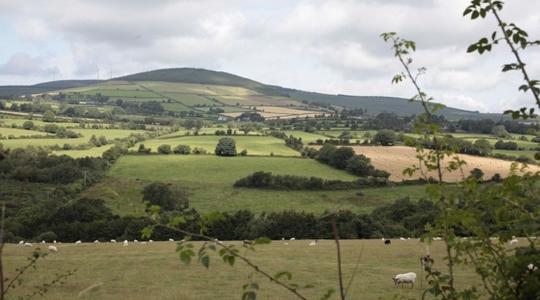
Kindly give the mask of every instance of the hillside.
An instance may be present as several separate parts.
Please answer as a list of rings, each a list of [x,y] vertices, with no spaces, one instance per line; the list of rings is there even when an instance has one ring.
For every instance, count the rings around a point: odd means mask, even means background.
[[[49,82],[28,86],[0,86],[0,97],[4,98],[15,97],[26,94],[33,94],[54,91],[61,91],[65,93],[82,93],[88,95],[103,95],[115,99],[142,101],[153,101],[166,102],[165,109],[172,112],[193,111],[206,111],[205,107],[222,107],[229,117],[234,117],[247,110],[265,111],[260,106],[294,107],[307,109],[306,103],[330,105],[348,108],[360,108],[366,110],[368,114],[375,115],[384,112],[391,112],[401,115],[421,114],[422,110],[420,103],[412,103],[403,98],[383,96],[365,96],[335,95],[304,91],[265,84],[229,73],[195,68],[170,68],[138,73],[105,81],[91,80],[70,80]],[[450,119],[471,118],[469,119],[486,118],[500,119],[501,114],[486,114],[449,107],[445,107],[439,113]],[[288,111],[267,113],[266,118],[280,118],[312,116],[321,114],[325,111],[312,108],[304,111]]]

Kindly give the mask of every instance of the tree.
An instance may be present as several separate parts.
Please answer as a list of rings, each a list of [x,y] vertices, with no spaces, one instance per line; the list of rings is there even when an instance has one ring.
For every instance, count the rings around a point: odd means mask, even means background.
[[[43,121],[46,122],[55,122],[56,119],[55,116],[54,112],[52,110],[48,110],[44,113],[43,117]]]
[[[322,146],[317,155],[316,159],[324,163],[328,164],[333,154],[337,149],[337,147],[331,144],[329,144],[327,143]]]
[[[511,137],[509,133],[507,131],[504,125],[498,125],[493,127],[492,132],[493,135],[499,138],[507,138]]]
[[[175,190],[171,189],[170,185],[164,183],[158,182],[154,182],[144,187],[143,194],[143,201],[147,202],[147,205],[157,205],[161,207],[161,209],[168,211],[175,210],[185,210],[188,206],[188,200],[185,192],[183,192],[180,190]]]
[[[345,169],[347,165],[348,160],[352,158],[355,154],[354,150],[350,147],[341,147],[334,151],[330,157],[329,164],[334,167],[338,169]]]
[[[370,159],[367,157],[363,155],[355,155],[347,161],[347,163],[346,170],[351,173],[355,175],[363,177],[368,176],[372,173],[374,169],[373,165],[371,165]]]
[[[483,176],[484,176],[484,172],[480,169],[479,168],[475,168],[470,171],[470,177],[475,179],[478,180],[482,180]]]
[[[191,147],[188,145],[177,145],[173,150],[174,153],[177,154],[184,154],[184,155],[192,153],[191,152]]]
[[[242,123],[240,126],[240,130],[244,132],[246,135],[250,132],[254,130],[255,127],[253,123],[249,122],[245,122],[247,123]]]
[[[32,121],[28,120],[29,121],[25,121],[22,126],[23,128],[27,130],[30,130],[34,127],[34,123]]]
[[[384,146],[391,146],[395,143],[396,137],[396,135],[394,131],[384,129],[386,130],[381,130],[377,132],[372,141],[376,144]]]
[[[488,155],[490,152],[492,148],[491,144],[485,139],[479,139],[474,142],[474,145],[479,154],[479,155],[484,156]]]
[[[158,153],[163,154],[170,154],[171,152],[171,146],[167,144],[163,144],[157,147],[159,148],[157,149]]]
[[[145,148],[145,146],[142,142],[139,146],[138,150],[136,151],[139,153],[149,154],[151,152],[151,148]]]
[[[224,137],[219,140],[217,145],[215,149],[215,154],[219,156],[235,156],[237,155],[236,144],[235,140],[231,138],[227,137]]]

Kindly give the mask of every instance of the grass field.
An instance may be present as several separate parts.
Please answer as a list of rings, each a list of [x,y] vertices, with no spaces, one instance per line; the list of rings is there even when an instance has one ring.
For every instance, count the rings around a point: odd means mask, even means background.
[[[298,130],[296,131],[290,130],[292,131],[284,131],[285,134],[289,135],[293,135],[293,136],[298,138],[302,138],[303,142],[305,143],[314,142],[319,139],[320,139],[324,140],[329,138],[328,137],[324,135],[316,133],[310,133]]]
[[[234,136],[232,137],[236,142],[236,147],[238,152],[239,152],[245,149],[248,151],[248,155],[270,155],[272,152],[274,155],[287,156],[300,156],[300,153],[290,148],[286,147],[283,140],[272,137],[264,136]],[[147,140],[143,142],[146,148],[151,148],[153,152],[157,152],[158,146],[162,144],[168,144],[173,148],[180,144],[188,145],[193,148],[198,147],[206,149],[209,153],[213,153],[218,142],[221,137],[219,136],[202,136],[189,136],[174,138]],[[136,150],[139,145],[137,144],[132,149]],[[215,130],[210,129],[209,133],[213,133]]]
[[[168,182],[187,189],[189,193],[190,206],[204,212],[217,211],[234,211],[242,209],[249,209],[256,213],[272,211],[294,210],[320,213],[328,209],[347,209],[357,212],[368,212],[382,204],[389,203],[403,197],[418,199],[425,195],[423,186],[404,186],[361,189],[363,194],[358,194],[359,190],[337,191],[278,191],[243,188],[239,189],[231,187],[236,180],[257,171],[265,170],[277,174],[285,174],[305,176],[316,176],[329,179],[354,180],[354,176],[308,159],[271,157],[244,157],[226,158],[210,156],[151,155],[153,156],[123,156],[113,167],[109,174],[109,178],[91,187],[83,196],[104,199],[114,212],[123,215],[140,215],[144,213],[142,198],[143,187],[152,181]]]
[[[132,244],[124,248],[121,244],[69,244],[57,245],[59,252],[50,255],[38,265],[38,270],[29,272],[24,281],[24,287],[14,290],[13,296],[27,293],[44,281],[50,280],[50,274],[76,269],[76,274],[67,279],[65,285],[52,287],[43,299],[178,299],[186,300],[227,299],[241,299],[242,285],[249,281],[250,269],[238,262],[233,268],[225,264],[212,254],[210,266],[208,270],[196,263],[187,266],[181,263],[175,251],[175,244],[170,242],[156,242],[145,244]],[[420,299],[426,284],[421,272],[419,257],[425,254],[426,246],[417,240],[392,240],[391,246],[386,246],[379,240],[343,240],[341,244],[344,276],[347,284],[358,259],[359,265],[355,279],[351,286],[348,299],[391,299],[395,296]],[[334,241],[321,240],[317,246],[308,246],[310,241],[298,240],[285,245],[280,241],[275,241],[268,245],[257,246],[257,251],[246,254],[271,275],[283,271],[293,272],[293,282],[313,284],[314,288],[300,290],[309,299],[320,299],[328,288],[338,289]],[[15,268],[26,263],[26,258],[31,252],[30,248],[7,245],[4,250],[4,267],[8,276],[12,276]],[[260,284],[258,299],[296,299],[284,289],[256,275],[252,278]],[[475,285],[481,289],[481,283],[471,269],[460,266],[456,270],[456,286],[463,287]],[[415,288],[396,288],[391,278],[395,273],[416,272],[418,276]],[[430,247],[430,252],[435,261],[435,265],[443,268],[443,242],[434,242]],[[241,242],[224,242],[240,246]],[[338,299],[337,293],[330,299]],[[93,284],[97,287],[88,290]],[[196,241],[195,248],[201,244]]]
[[[0,127],[0,135],[5,137],[12,136],[18,137],[23,136],[51,136],[51,134],[43,132],[38,131],[15,128]]]
[[[58,155],[66,155],[70,156],[74,158],[91,157],[101,157],[104,152],[114,146],[114,144],[109,144],[104,146],[89,148],[91,149],[81,150],[69,150],[53,151],[53,154]]]

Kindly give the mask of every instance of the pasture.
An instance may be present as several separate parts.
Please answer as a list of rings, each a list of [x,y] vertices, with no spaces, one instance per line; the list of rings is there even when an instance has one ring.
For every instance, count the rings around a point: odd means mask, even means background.
[[[337,170],[309,159],[272,157],[241,157],[227,158],[212,156],[148,155],[150,156],[124,156],[113,167],[109,173],[109,178],[89,188],[83,195],[92,198],[98,197],[104,199],[109,207],[116,213],[123,215],[140,215],[144,213],[144,206],[142,200],[142,191],[145,185],[153,181],[163,181],[187,189],[191,207],[203,212],[220,211],[235,211],[247,208],[255,213],[275,211],[292,210],[321,213],[328,209],[347,209],[357,212],[369,212],[376,207],[406,196],[417,200],[425,195],[424,186],[394,186],[374,188],[366,188],[361,190],[333,191],[281,191],[258,189],[232,188],[235,181],[254,172],[263,170],[277,174],[284,174],[304,176],[316,176],[328,179],[354,180],[355,177],[343,171]]]
[[[236,142],[237,153],[245,149],[248,151],[248,155],[270,155],[272,154],[280,156],[300,156],[300,153],[286,146],[283,140],[267,136],[237,136],[231,136]],[[173,148],[178,145],[182,144],[191,146],[192,150],[195,147],[203,148],[210,153],[214,153],[215,148],[221,136],[208,135],[204,136],[198,135],[200,136],[188,136],[163,139],[153,139],[144,141],[143,143],[147,148],[151,148],[153,152],[157,152],[157,148],[162,144],[168,144]],[[137,150],[140,144],[138,144],[130,149]]]
[[[144,244],[130,243],[127,247],[112,243],[57,244],[58,253],[52,253],[43,261],[39,262],[37,271],[30,271],[23,281],[24,288],[17,288],[11,296],[27,294],[41,283],[50,280],[50,274],[76,269],[76,274],[67,279],[64,285],[52,287],[43,299],[168,299],[196,300],[213,299],[241,299],[242,286],[249,281],[250,269],[238,261],[234,267],[224,264],[217,255],[211,254],[210,268],[206,269],[196,262],[189,265],[181,264],[175,250],[175,242],[155,242]],[[391,299],[395,296],[420,299],[425,285],[418,258],[426,253],[426,245],[415,239],[403,241],[392,239],[392,244],[385,246],[381,240],[341,240],[344,277],[346,284],[359,260],[357,273],[349,291],[350,299]],[[293,283],[313,284],[315,288],[299,290],[309,299],[320,299],[327,289],[338,287],[334,241],[322,239],[317,246],[309,246],[309,240],[289,241],[287,245],[280,241],[274,241],[270,244],[257,246],[255,252],[248,251],[246,255],[264,270],[273,275],[284,270],[293,273]],[[32,249],[9,244],[4,248],[4,266],[7,276],[12,276],[15,268],[24,264]],[[260,284],[258,299],[296,299],[284,289],[257,275],[252,278]],[[471,269],[461,266],[456,269],[456,286],[463,287],[475,285],[481,289],[481,283]],[[418,276],[415,287],[396,288],[391,278],[395,273],[416,272]],[[435,266],[444,269],[443,261],[444,249],[442,242],[434,242],[430,247],[430,252],[435,261]],[[234,244],[241,248],[241,242],[224,242],[229,245]],[[196,249],[201,242],[194,242]],[[330,299],[338,299],[337,293]]]
[[[0,127],[0,136],[7,137],[12,136],[16,137],[29,136],[51,136],[53,135],[45,132],[36,131],[32,130],[27,130],[18,128]]]

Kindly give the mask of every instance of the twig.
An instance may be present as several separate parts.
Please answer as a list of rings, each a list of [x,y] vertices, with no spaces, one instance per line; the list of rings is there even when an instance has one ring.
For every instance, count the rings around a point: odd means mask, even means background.
[[[343,282],[342,270],[341,265],[341,256],[339,238],[339,232],[337,226],[335,214],[332,218],[332,223],[333,233],[336,245],[337,259],[338,275],[340,291],[340,296],[342,300],[345,300],[345,292]]]

